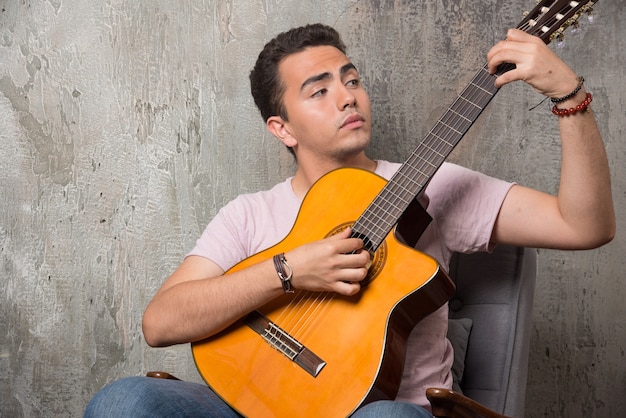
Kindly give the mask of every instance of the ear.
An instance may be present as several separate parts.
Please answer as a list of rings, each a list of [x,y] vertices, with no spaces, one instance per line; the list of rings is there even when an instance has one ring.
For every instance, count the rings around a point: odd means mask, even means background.
[[[288,127],[288,122],[279,116],[272,116],[267,120],[266,125],[268,130],[282,142],[286,146],[292,148],[297,145],[298,141],[292,134],[289,125]]]

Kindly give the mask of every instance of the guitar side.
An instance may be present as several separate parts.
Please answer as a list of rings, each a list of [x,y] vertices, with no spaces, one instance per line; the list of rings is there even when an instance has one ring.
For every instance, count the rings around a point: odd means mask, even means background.
[[[410,331],[419,320],[445,303],[454,291],[451,281],[434,259],[400,243],[391,232],[375,256],[376,273],[369,284],[356,296],[344,297],[336,294],[298,291],[280,297],[257,310],[265,320],[278,326],[315,356],[314,373],[307,370],[280,351],[244,320],[240,320],[222,332],[206,340],[192,344],[192,351],[199,371],[208,385],[236,410],[248,416],[347,416],[359,406],[377,398],[393,398],[397,392],[403,368],[406,342]],[[375,174],[356,169],[340,169],[327,174],[314,185],[305,198],[293,228],[286,238],[278,244],[239,263],[225,274],[237,271],[308,242],[321,239],[353,223],[387,182]]]

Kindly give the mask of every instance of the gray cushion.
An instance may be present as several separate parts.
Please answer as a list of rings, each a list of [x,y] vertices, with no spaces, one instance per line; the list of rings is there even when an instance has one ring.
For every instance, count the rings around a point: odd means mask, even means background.
[[[461,385],[463,378],[467,346],[472,326],[472,320],[468,318],[449,319],[447,338],[451,343],[454,353],[454,360],[452,368],[453,382],[453,390],[462,393]]]

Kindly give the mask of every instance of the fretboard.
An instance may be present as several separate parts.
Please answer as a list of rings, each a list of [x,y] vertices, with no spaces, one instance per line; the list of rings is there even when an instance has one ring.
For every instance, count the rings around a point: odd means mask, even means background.
[[[497,75],[489,74],[486,63],[476,74],[472,80],[420,143],[364,212],[353,226],[353,236],[364,238],[366,250],[373,252],[381,245],[387,235],[398,221],[411,202],[424,190],[430,180],[498,91],[494,82]],[[497,74],[507,71],[513,67],[503,67]]]
[[[502,64],[495,75],[489,74],[487,64],[485,64],[430,131],[353,226],[352,236],[363,238],[368,251],[373,252],[379,247],[412,201],[423,191],[432,177],[472,125],[498,91],[494,82],[496,77],[514,68],[513,64]],[[590,12],[595,1],[585,0],[538,0],[538,4],[526,16],[518,26],[519,29],[541,38],[546,44],[556,37],[561,37],[565,28],[576,25],[581,14]]]

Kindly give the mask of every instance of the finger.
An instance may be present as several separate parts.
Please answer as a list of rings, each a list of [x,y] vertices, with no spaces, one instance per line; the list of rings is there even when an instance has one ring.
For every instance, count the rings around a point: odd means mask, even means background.
[[[488,68],[490,74],[495,74],[501,64],[507,63],[516,64],[513,60],[517,57],[516,53],[512,51],[512,47],[507,45],[508,46],[498,46],[493,48],[488,55]]]
[[[539,37],[530,34],[522,30],[512,28],[507,31],[506,40],[516,42],[535,42],[544,43]]]
[[[343,252],[354,251],[363,247],[363,241],[358,238],[350,238],[352,232],[352,228],[348,227],[343,230],[327,238],[331,241],[346,241],[341,245],[347,245],[348,250]]]
[[[359,283],[367,278],[368,272],[367,267],[358,267],[360,268],[344,269],[344,281],[351,283]]]
[[[502,41],[489,51],[487,58],[491,74],[494,73],[501,64],[506,63],[510,63],[515,64],[522,60],[522,59],[527,53],[525,45],[518,42]]]
[[[504,45],[506,41],[500,41],[497,43],[488,51],[487,56],[487,60],[490,67],[491,69],[491,64],[494,58],[505,46],[506,45]]]
[[[340,260],[341,265],[339,266],[342,268],[366,268],[370,263],[371,256],[370,256],[369,252],[361,249],[357,249],[355,253],[342,254]]]
[[[514,72],[516,70],[510,70],[498,76],[495,81],[495,86],[499,88],[518,79],[515,75]]]
[[[514,29],[510,29],[507,33],[506,39],[495,44],[490,50],[487,55],[487,59],[489,66],[489,70],[491,74],[495,73],[501,64],[506,63],[518,64],[528,53],[530,44],[536,44],[533,48],[537,46],[545,46],[542,40],[537,37],[520,30]]]
[[[350,254],[356,252],[364,247],[364,241],[360,238],[350,238],[351,230],[345,230],[331,237],[332,240],[336,242],[333,243],[336,252],[340,254]]]
[[[337,282],[335,285],[333,290],[337,293],[348,296],[356,295],[361,289],[361,284],[357,281],[352,281],[348,282],[346,281],[344,282]]]
[[[331,239],[338,240],[349,238],[352,232],[352,228],[350,227],[348,227],[330,237]]]

